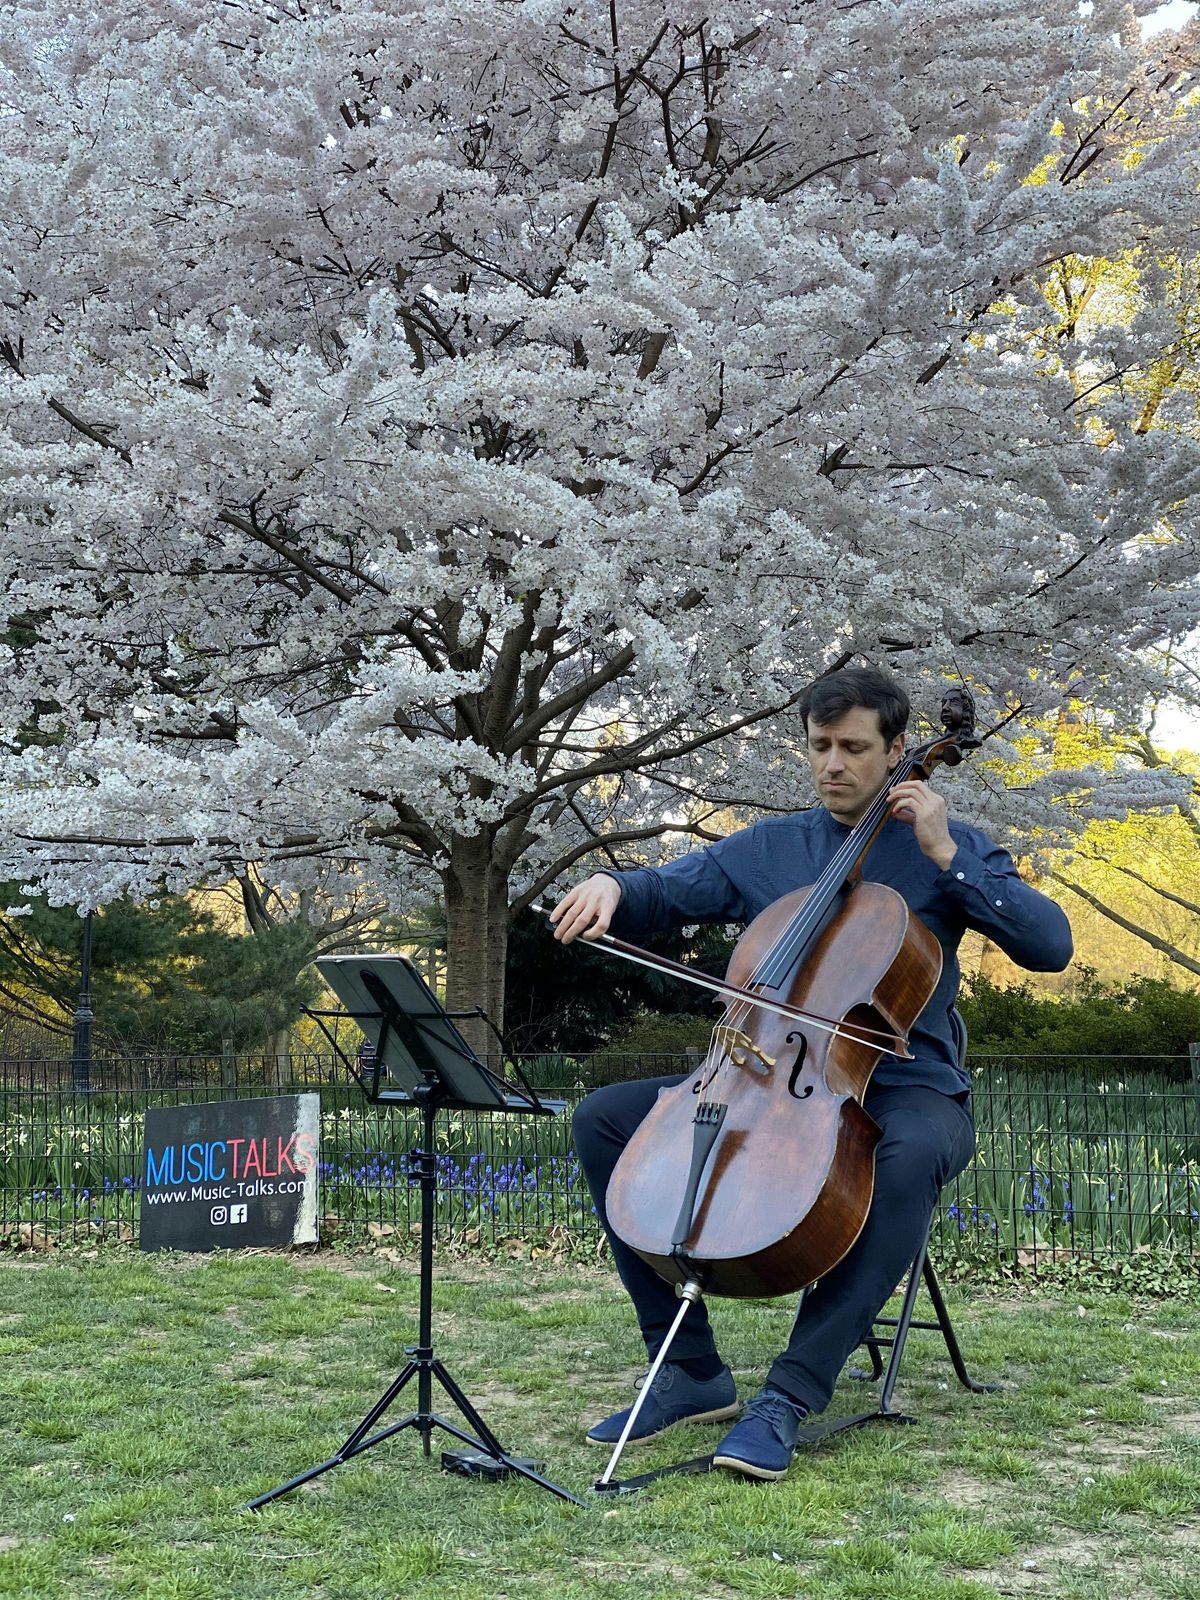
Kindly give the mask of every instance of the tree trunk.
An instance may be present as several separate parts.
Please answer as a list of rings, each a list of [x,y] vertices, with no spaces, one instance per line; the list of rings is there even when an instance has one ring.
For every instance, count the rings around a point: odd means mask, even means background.
[[[286,1027],[272,1034],[263,1047],[265,1081],[270,1086],[279,1089],[290,1076],[291,1072],[290,1047],[290,1028]]]
[[[447,924],[446,1008],[452,1012],[480,1009],[496,1029],[503,1030],[505,965],[510,921],[507,878],[493,865],[488,839],[478,837],[453,841],[449,866],[443,874]],[[480,1056],[498,1065],[500,1049],[496,1035],[482,1018],[457,1019],[456,1025]]]

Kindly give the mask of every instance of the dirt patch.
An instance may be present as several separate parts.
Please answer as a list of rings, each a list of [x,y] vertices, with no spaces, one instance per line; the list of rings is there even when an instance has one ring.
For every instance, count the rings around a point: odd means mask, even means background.
[[[1098,1445],[1062,1446],[1064,1453],[1038,1457],[1038,1475],[1057,1492],[1086,1487],[1089,1481],[1097,1482],[1127,1470],[1137,1462],[1153,1458],[1158,1452],[1145,1448],[1126,1448],[1119,1445],[1107,1450]]]
[[[696,1581],[695,1573],[690,1569],[664,1558],[636,1561],[631,1557],[615,1562],[605,1557],[578,1557],[572,1564],[575,1569],[595,1581],[606,1580],[611,1582],[614,1576],[620,1576],[632,1592],[653,1580],[668,1579],[690,1591],[695,1591]],[[705,1587],[699,1591],[699,1600],[710,1600],[734,1594],[734,1590],[707,1578]],[[615,1508],[606,1514],[610,1516],[619,1515],[622,1508]]]
[[[280,1354],[278,1345],[240,1345],[231,1357],[216,1362],[213,1368],[215,1375],[237,1381],[253,1381],[270,1373],[247,1372],[247,1368],[259,1363],[267,1363],[272,1369],[278,1364]]]
[[[569,1289],[550,1291],[536,1296],[524,1295],[506,1297],[506,1303],[531,1311],[538,1311],[546,1307],[564,1303],[581,1302],[591,1302],[594,1298],[594,1288],[578,1287]]]
[[[347,1278],[358,1279],[370,1276],[378,1276],[380,1264],[374,1251],[365,1251],[360,1255],[348,1255],[339,1251],[329,1251],[314,1255],[293,1256],[290,1263],[299,1275],[316,1270],[325,1269]],[[415,1270],[418,1263],[415,1255],[411,1260]]]
[[[971,1301],[973,1308],[988,1312],[998,1311],[1003,1313],[1027,1315],[1030,1309],[1031,1302],[1029,1298],[1009,1295],[998,1295],[993,1298],[982,1292],[972,1292]],[[1041,1303],[1053,1309],[1054,1302],[1042,1301]]]
[[[994,1505],[1003,1492],[1003,1486],[966,1476],[943,1478],[938,1487],[943,1498],[949,1504],[966,1508]]]
[[[479,1406],[494,1404],[516,1406],[530,1403],[532,1397],[504,1384],[491,1380],[478,1378],[470,1381],[470,1399]]]
[[[1086,1439],[1057,1444],[1054,1453],[1047,1451],[1039,1457],[1039,1473],[1047,1480],[1061,1486],[1078,1486],[1085,1476],[1096,1477],[1125,1470],[1136,1462],[1161,1454],[1161,1442],[1147,1443],[1138,1438],[1093,1434]],[[948,1504],[968,1509],[980,1507],[1007,1508],[1020,1493],[1020,1488],[1007,1480],[988,1481],[970,1477],[940,1474],[935,1488]],[[935,1468],[940,1464],[931,1460],[930,1465]]]
[[[1125,1463],[1157,1454],[1157,1447],[1141,1443],[1134,1439],[1115,1439],[1095,1435],[1085,1441],[1073,1442],[1062,1447],[1061,1454],[1069,1458],[1087,1458],[1109,1466],[1121,1466]]]
[[[1061,1572],[1065,1568],[1074,1572],[1094,1562],[1098,1553],[1096,1537],[1088,1535],[1069,1536],[1065,1534],[1051,1546],[1036,1547],[1017,1553],[1002,1564],[991,1568],[973,1568],[962,1573],[974,1583],[991,1586],[1003,1594],[1055,1594],[1061,1592]]]
[[[1113,1545],[1119,1535],[1069,1535],[1064,1532],[1051,1544],[1033,1546],[1017,1552],[1005,1564],[986,1569],[973,1568],[962,1574],[974,1582],[991,1585],[1002,1594],[1058,1594],[1060,1590],[1063,1569],[1075,1572],[1102,1563],[1108,1592],[1113,1595],[1138,1594],[1146,1591],[1140,1573],[1142,1558],[1139,1554],[1127,1555],[1115,1562]],[[1185,1560],[1200,1547],[1200,1518],[1186,1518],[1166,1527],[1154,1526],[1154,1548],[1146,1553],[1146,1561]]]
[[[599,1395],[620,1390],[622,1386],[619,1377],[615,1379],[612,1374],[594,1372],[586,1364],[582,1370],[567,1372],[561,1380],[569,1389],[585,1391],[590,1395]],[[634,1393],[639,1386],[632,1379],[623,1388]]]

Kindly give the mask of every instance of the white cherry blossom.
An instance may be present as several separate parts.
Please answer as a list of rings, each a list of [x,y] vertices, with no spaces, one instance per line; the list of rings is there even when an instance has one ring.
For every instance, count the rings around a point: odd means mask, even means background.
[[[159,0],[84,0],[71,14],[44,0],[0,5],[0,576],[6,595],[0,873],[75,905],[222,878],[253,861],[286,889],[335,893],[367,880],[394,907],[441,880],[451,931],[451,998],[499,1010],[506,919],[555,879],[651,841],[665,816],[808,802],[793,708],[800,685],[828,664],[855,657],[896,665],[929,711],[948,672],[971,678],[985,725],[1052,713],[1071,694],[1129,707],[1154,680],[1146,651],[1195,623],[1200,455],[1189,419],[1167,407],[1152,435],[1133,431],[1138,408],[1105,373],[1144,368],[1165,338],[1152,287],[1126,324],[1079,340],[1098,392],[1084,403],[1044,352],[1038,273],[1064,254],[1167,256],[1195,233],[1199,213],[1194,47],[1160,37],[1143,53],[1124,5],[1006,0],[870,0],[852,7],[539,0],[505,6],[395,0],[209,8]],[[992,798],[988,825],[1042,829],[1071,812],[1051,784]],[[983,778],[955,785],[973,815]]]

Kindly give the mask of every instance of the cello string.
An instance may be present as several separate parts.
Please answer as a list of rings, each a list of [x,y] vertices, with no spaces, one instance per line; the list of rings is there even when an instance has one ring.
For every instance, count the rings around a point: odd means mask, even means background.
[[[940,760],[939,742],[954,743],[953,739],[938,741],[902,758],[879,793],[855,826],[818,879],[812,892],[783,929],[747,981],[747,985],[759,983],[768,988],[777,989],[816,935],[833,901],[853,866],[869,849],[873,834],[885,816],[893,788],[927,763],[936,752]],[[856,1038],[855,1033],[830,1029],[837,1036]],[[743,1002],[739,1021],[750,1015]],[[722,1069],[718,1064],[709,1081],[714,1081]],[[883,1046],[885,1053],[895,1053],[895,1047]],[[859,1042],[870,1042],[860,1035]],[[876,1032],[865,1028],[863,1034]]]
[[[895,1053],[894,1035],[859,1024],[850,1025],[804,1011],[767,995],[760,996],[748,993],[737,985],[726,985],[705,975],[678,970],[673,963],[666,971],[726,998],[727,1011],[714,1027],[710,1039],[710,1046],[701,1069],[706,1070],[717,1040],[718,1028],[739,1028],[758,1010],[766,1010],[798,1024],[806,1024],[835,1038],[842,1038],[891,1054]],[[605,934],[592,942],[608,948],[609,953],[656,971],[665,970],[662,964],[629,948],[622,948]],[[700,1096],[700,1103],[706,1103],[709,1089],[719,1076],[723,1065],[730,1058],[723,1047],[721,1059],[711,1071]],[[545,905],[535,902],[530,908],[548,918],[551,912]]]
[[[869,838],[887,809],[889,795],[896,784],[907,778],[918,765],[917,757],[913,756],[902,759],[864,815],[851,831],[818,880],[813,892],[793,916],[761,960],[748,982],[777,989],[819,927],[837,890],[841,887],[854,863],[864,851],[863,838]],[[701,1091],[701,1103],[705,1102],[708,1092],[721,1076],[723,1068],[729,1060],[728,1049],[724,1048],[718,1065],[710,1074]],[[734,1008],[721,1025],[732,1026],[735,1014],[738,1025],[749,1018],[749,1009],[744,1001]],[[856,1035],[835,1027],[828,1030],[836,1036],[854,1039]],[[714,1027],[709,1054],[717,1044],[717,1031]]]
[[[818,881],[817,890],[798,911],[763,959],[764,981],[776,987],[818,928],[836,892],[856,860],[865,854],[871,836],[885,816],[894,787],[911,776],[929,754],[927,746],[924,755],[920,752],[902,759],[884,787],[851,832]]]
[[[885,811],[891,789],[910,774],[917,762],[911,756],[900,763],[887,784],[848,836],[818,880],[813,892],[781,932],[748,981],[776,988],[824,917],[835,886],[840,889],[847,873],[860,852],[864,836],[869,836]]]
[[[723,1029],[740,1030],[744,1023],[748,1027],[753,1010],[760,1008],[778,1012],[770,1003],[743,998],[731,1001],[729,1010],[714,1027],[710,1036],[710,1044],[700,1071],[706,1071],[714,1050],[720,1045],[720,1058],[701,1085],[699,1104],[708,1104],[710,1092],[723,1076],[726,1068],[737,1065],[731,1057],[731,1041],[719,1040],[719,1035]],[[800,1022],[838,1039],[845,1039],[877,1050],[882,1054],[897,1054],[896,1035],[857,1024],[831,1024],[810,1014]]]
[[[837,888],[841,887],[846,875],[860,851],[863,838],[869,834],[877,823],[886,801],[886,792],[854,829],[821,876],[814,891],[793,916],[764,957],[752,979],[773,987],[777,986],[800,952],[815,933]]]

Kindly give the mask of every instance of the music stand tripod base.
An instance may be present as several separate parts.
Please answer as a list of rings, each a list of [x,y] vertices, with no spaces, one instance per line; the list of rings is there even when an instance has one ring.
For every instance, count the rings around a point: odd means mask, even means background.
[[[544,1469],[544,1463],[530,1458],[516,1457],[500,1460],[481,1450],[463,1451],[443,1451],[441,1455],[441,1466],[444,1471],[492,1482],[502,1481],[519,1471],[526,1473],[541,1473]]]

